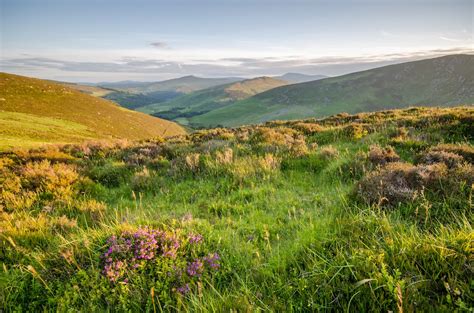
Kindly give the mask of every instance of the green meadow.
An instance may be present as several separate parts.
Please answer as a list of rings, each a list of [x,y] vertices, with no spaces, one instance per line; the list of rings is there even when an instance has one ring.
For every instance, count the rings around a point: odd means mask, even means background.
[[[338,114],[327,118],[268,122],[262,125],[210,129],[163,139],[136,141],[107,141],[7,150],[0,155],[0,307],[4,312],[42,311],[126,312],[145,311],[251,312],[336,311],[352,312],[385,311],[409,312],[416,311],[458,312],[472,311],[474,306],[473,264],[474,112],[472,107],[447,108],[416,108],[350,115]],[[34,134],[54,125],[45,121],[29,131],[34,142]],[[25,117],[2,113],[0,120],[13,119],[22,124]],[[79,126],[68,124],[72,133],[82,134]]]

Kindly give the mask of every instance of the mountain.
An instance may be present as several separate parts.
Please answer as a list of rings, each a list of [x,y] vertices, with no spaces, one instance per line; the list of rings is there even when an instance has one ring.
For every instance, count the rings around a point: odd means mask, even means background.
[[[197,115],[203,114],[215,109],[221,108],[236,101],[246,99],[252,96],[265,91],[288,84],[288,82],[270,77],[257,77],[259,78],[250,79],[228,84],[221,85],[189,93],[169,101],[142,107],[137,110],[168,119],[176,119],[185,124],[187,119]]]
[[[70,142],[77,142],[88,139],[109,138],[143,139],[159,136],[167,136],[186,133],[178,124],[122,108],[112,102],[86,94],[58,83],[4,73],[0,73],[0,139],[2,148],[19,145],[31,146],[47,142],[61,143]]]
[[[321,117],[342,112],[355,113],[366,111],[373,111],[414,106],[453,106],[461,104],[472,104],[474,100],[474,55],[451,55],[442,57],[391,65],[355,73],[303,83],[279,87],[256,95],[245,100],[233,103],[223,108],[194,117],[190,123],[203,126],[220,125],[234,126],[280,119],[293,119],[311,117]]]
[[[299,83],[317,80],[327,78],[329,77],[325,75],[310,75],[298,73],[286,73],[286,74],[279,76],[274,77],[274,78],[279,79],[290,82],[291,83]]]
[[[159,91],[172,91],[182,93],[189,93],[195,91],[204,89],[224,84],[231,83],[242,80],[242,78],[231,77],[221,78],[203,78],[190,75],[179,78],[145,84],[145,85],[136,87],[128,88],[123,89],[128,92],[146,94]]]

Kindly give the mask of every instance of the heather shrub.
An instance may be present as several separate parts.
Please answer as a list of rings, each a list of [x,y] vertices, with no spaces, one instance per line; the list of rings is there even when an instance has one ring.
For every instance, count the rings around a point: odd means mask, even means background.
[[[170,231],[148,228],[140,228],[133,231],[124,231],[117,235],[112,236],[107,240],[101,259],[103,277],[108,283],[106,294],[108,301],[127,303],[140,303],[145,306],[150,299],[150,290],[153,290],[152,300],[167,305],[173,304],[180,298],[190,293],[197,293],[203,285],[203,280],[207,280],[220,269],[220,259],[219,255],[206,249],[203,236],[196,234],[190,234],[186,235],[179,231]],[[135,295],[130,298],[131,292]]]
[[[257,127],[254,131],[249,139],[250,143],[258,149],[262,149],[267,152],[276,153],[280,151],[286,152],[287,151],[300,151],[302,143],[305,145],[304,137],[299,134],[296,130],[290,128],[284,127],[273,128],[263,127]]]
[[[40,162],[30,162],[26,164],[21,173],[22,179],[22,187],[26,189],[38,192],[41,196],[45,196],[51,199],[58,200],[68,200],[74,195],[74,183],[78,180],[79,176],[74,167],[62,163],[52,164],[48,161],[45,160]]]
[[[233,131],[229,129],[223,128],[214,128],[216,129],[202,130],[198,131],[192,134],[192,141],[195,142],[202,142],[212,140],[223,140],[228,141],[234,139],[235,135]]]
[[[449,168],[443,163],[413,165],[406,163],[394,162],[385,165],[368,174],[358,183],[357,192],[360,199],[367,203],[391,207],[405,203],[429,200],[429,206],[433,205],[441,212],[443,208],[466,210],[470,205],[470,199],[472,195],[472,184],[474,184],[474,166],[466,163],[453,168]]]
[[[450,153],[453,153],[462,156],[464,159],[472,164],[474,164],[474,149],[471,145],[463,144],[455,145],[457,144],[441,144],[431,148],[432,151],[442,151]]]
[[[387,146],[384,148],[379,147],[381,146],[376,145],[372,145],[369,150],[368,155],[368,159],[372,164],[377,165],[384,165],[390,162],[396,162],[400,161],[400,158],[392,146]]]
[[[359,196],[365,201],[371,204],[380,204],[395,205],[399,203],[414,200],[417,194],[413,186],[409,183],[408,178],[409,173],[413,170],[414,166],[407,163],[393,162],[395,163],[389,163],[384,167],[378,169],[370,173],[359,182],[357,191]]]
[[[77,191],[75,187],[80,175],[76,171],[74,166],[68,165],[62,163],[52,164],[47,160],[39,162],[28,162],[21,168],[14,170],[2,171],[0,174],[0,206],[9,211],[21,209],[28,209],[35,205],[40,203],[45,204],[56,201],[70,202]]]
[[[313,123],[302,122],[298,122],[294,124],[293,123],[292,127],[297,130],[305,134],[306,135],[312,135],[316,133],[322,132],[324,129],[324,127],[319,124]]]
[[[465,162],[463,157],[457,154],[449,152],[443,151],[430,150],[422,154],[418,158],[418,163],[427,164],[443,163],[450,168],[453,168],[458,166]]]
[[[369,132],[368,126],[363,124],[357,123],[351,123],[350,125],[346,126],[342,129],[342,132],[346,138],[357,140],[362,138],[366,136]]]

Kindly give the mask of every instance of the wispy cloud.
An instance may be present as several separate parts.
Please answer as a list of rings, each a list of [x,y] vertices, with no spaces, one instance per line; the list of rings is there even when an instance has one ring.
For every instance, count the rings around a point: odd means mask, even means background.
[[[193,74],[194,75],[213,77],[232,76],[248,77],[266,75],[278,75],[288,72],[296,72],[312,74],[338,75],[391,64],[450,54],[467,53],[473,53],[469,47],[458,47],[460,48],[438,49],[401,53],[392,53],[377,55],[370,55],[349,57],[345,56],[309,57],[296,56],[276,57],[235,57],[217,58],[213,61],[196,59],[180,60],[174,60],[166,58],[123,57],[113,61],[72,61],[56,58],[50,58],[29,56],[0,60],[0,66],[4,71],[53,79],[59,76],[67,75],[81,77],[91,77],[109,75],[122,78],[128,75],[135,77],[142,75],[144,79],[151,79],[156,80]],[[53,77],[51,72],[55,73]]]
[[[451,38],[444,36],[440,36],[439,38],[446,41],[455,42],[461,42],[464,40],[456,38]]]
[[[150,45],[155,48],[164,49],[169,48],[168,44],[166,42],[160,41],[154,41],[156,42],[151,42]]]

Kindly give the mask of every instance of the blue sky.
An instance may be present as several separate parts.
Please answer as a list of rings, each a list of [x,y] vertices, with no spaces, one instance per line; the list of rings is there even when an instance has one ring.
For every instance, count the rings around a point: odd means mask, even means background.
[[[1,0],[1,70],[36,77],[75,81],[158,80],[193,74],[207,77],[278,75],[286,72],[337,75],[381,65],[447,54],[473,52],[473,1],[442,0],[380,1],[318,1],[278,0],[150,1],[64,0],[60,1],[42,0]]]

